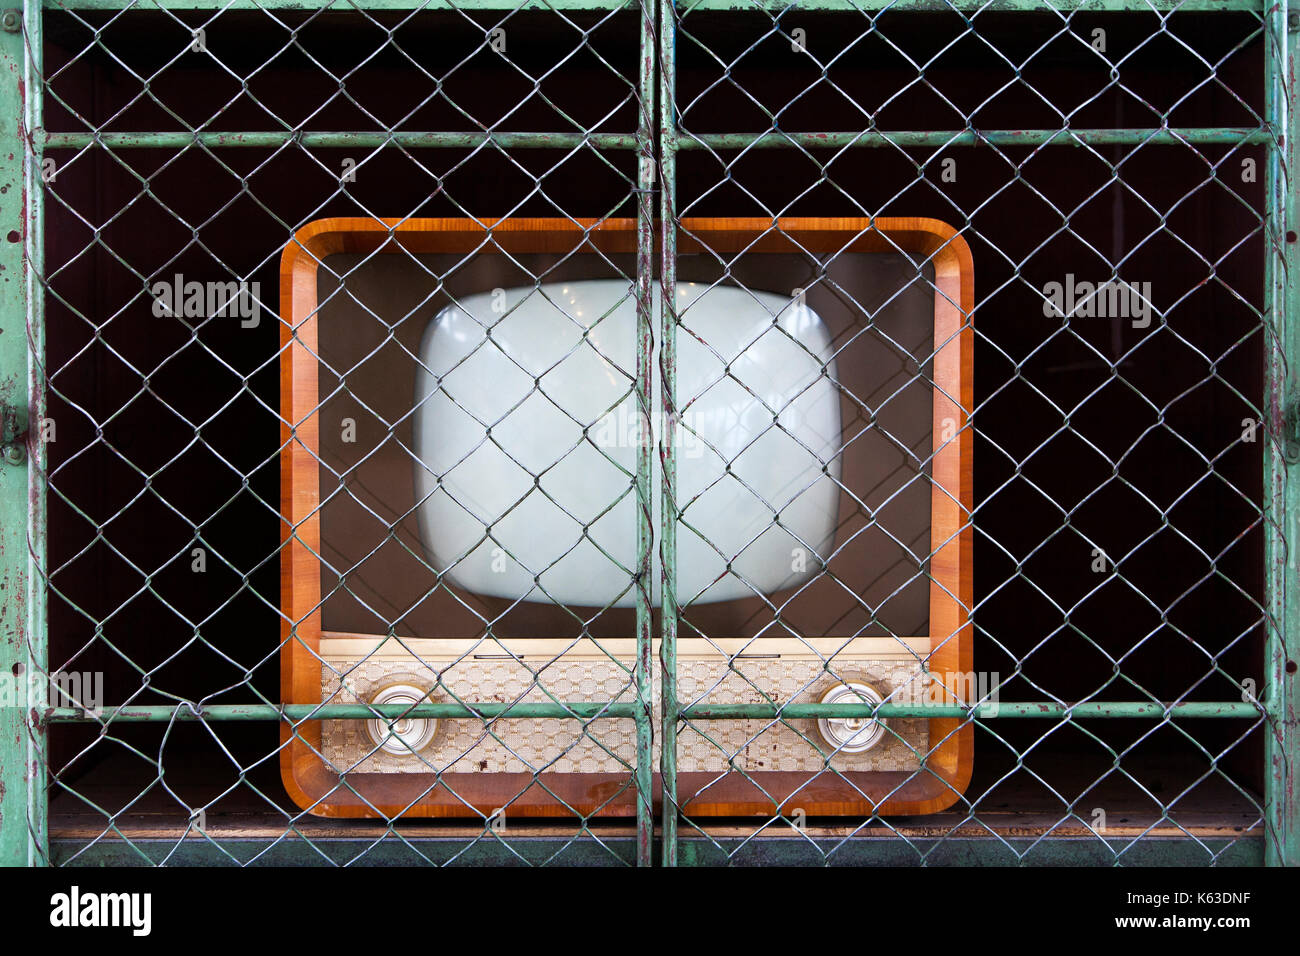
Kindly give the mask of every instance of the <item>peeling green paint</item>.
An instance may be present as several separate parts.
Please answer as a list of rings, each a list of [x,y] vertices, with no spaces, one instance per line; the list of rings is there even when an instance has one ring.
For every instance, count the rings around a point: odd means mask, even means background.
[[[1294,461],[1288,462],[1286,419],[1292,414],[1300,383],[1286,371],[1300,360],[1300,263],[1294,231],[1300,209],[1289,174],[1300,155],[1295,142],[1294,124],[1296,63],[1300,52],[1296,34],[1287,30],[1286,10],[1278,7],[1270,14],[1265,42],[1265,116],[1277,135],[1277,146],[1269,150],[1266,168],[1265,324],[1271,331],[1266,352],[1266,408],[1272,440],[1264,444],[1264,503],[1269,533],[1265,535],[1265,606],[1270,620],[1265,653],[1265,684],[1262,695],[1269,715],[1270,731],[1266,736],[1265,820],[1268,830],[1264,854],[1269,865],[1300,865],[1300,796],[1296,789],[1297,741],[1300,735],[1300,676],[1293,670],[1300,655],[1300,590],[1297,585],[1296,555],[1300,539],[1293,516],[1300,512],[1300,479]]]
[[[44,351],[39,309],[33,309],[29,262],[32,243],[39,244],[40,199],[30,196],[31,158],[23,134],[38,114],[29,98],[33,66],[25,55],[23,33],[0,32],[0,270],[24,280],[0,283],[0,402],[13,410],[14,441],[0,460],[0,586],[6,598],[0,603],[0,675],[10,681],[38,671],[32,664],[44,665],[44,599],[35,584],[40,575],[28,545],[30,539],[44,546],[44,487],[30,477],[44,462],[37,443],[27,437],[25,451],[21,437],[40,408],[33,357]],[[14,706],[0,706],[0,864],[36,865],[46,857],[46,808],[40,727],[30,726],[26,698]]]

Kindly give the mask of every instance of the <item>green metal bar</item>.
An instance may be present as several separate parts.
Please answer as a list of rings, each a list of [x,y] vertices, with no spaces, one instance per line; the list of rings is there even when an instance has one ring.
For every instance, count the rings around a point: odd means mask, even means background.
[[[1259,705],[1241,702],[1192,702],[1167,705],[1147,702],[1095,702],[1072,704],[1015,702],[978,705],[971,708],[954,705],[899,704],[831,703],[786,704],[782,706],[762,703],[688,706],[679,711],[682,719],[733,719],[770,718],[802,719],[828,717],[913,717],[948,718],[972,715],[981,719],[1000,718],[1260,718],[1262,710]]]
[[[989,835],[858,839],[824,838],[808,834],[783,837],[682,838],[682,863],[693,866],[823,866],[829,862],[837,866],[880,867],[913,866],[1113,866],[1118,863],[1128,867],[1259,866],[1262,855],[1260,837],[1159,836],[1145,835],[1138,837]]]
[[[679,612],[676,591],[677,537],[675,423],[676,383],[676,151],[677,131],[675,115],[676,13],[672,0],[659,0],[659,71],[661,262],[662,295],[660,357],[660,377],[662,424],[659,454],[661,466],[660,546],[661,604],[661,728],[660,767],[662,802],[662,865],[669,867],[677,866],[678,809],[677,786],[677,741],[678,713],[676,643]]]
[[[196,10],[217,12],[226,10],[245,11],[262,9],[284,11],[299,10],[312,13],[325,8],[332,12],[346,13],[361,10],[372,12],[420,10],[437,11],[508,10],[559,11],[612,10],[636,7],[636,0],[335,0],[325,3],[315,0],[44,0],[44,6],[49,10],[120,11]]]
[[[47,456],[40,426],[46,415],[44,283],[45,263],[44,213],[44,151],[31,133],[44,127],[43,14],[40,0],[24,0],[23,13],[25,106],[24,129],[30,142],[24,142],[26,195],[25,254],[28,262],[25,271],[30,433],[29,445],[27,539],[28,574],[27,631],[30,664],[41,673],[48,673],[47,589],[45,583],[47,544]],[[48,807],[47,728],[33,720],[29,728],[30,758],[28,801],[29,824],[39,866],[48,863]],[[41,682],[30,704],[38,709],[47,705],[48,683]]]
[[[703,134],[677,133],[673,141],[677,149],[816,148],[874,147],[884,146],[942,148],[951,146],[1132,145],[1265,145],[1272,142],[1272,134],[1266,129],[1202,127],[1167,128],[909,131],[773,132]],[[47,149],[80,149],[98,145],[112,149],[158,148],[179,149],[196,144],[212,148],[277,148],[292,141],[311,148],[379,147],[390,144],[408,148],[474,148],[488,142],[503,148],[575,148],[585,144],[602,149],[640,149],[636,134],[535,132],[467,132],[227,131],[218,132],[144,131],[140,132],[45,132],[43,141]]]
[[[1300,753],[1297,745],[1300,716],[1300,686],[1294,668],[1300,653],[1300,602],[1296,595],[1297,553],[1300,549],[1300,485],[1289,472],[1295,466],[1294,447],[1300,384],[1288,369],[1300,362],[1300,261],[1294,234],[1286,231],[1300,223],[1288,173],[1299,157],[1291,127],[1297,50],[1297,35],[1289,30],[1286,4],[1278,4],[1269,15],[1265,38],[1265,115],[1278,140],[1268,152],[1265,180],[1266,224],[1265,274],[1266,328],[1274,333],[1266,342],[1266,406],[1272,440],[1264,444],[1264,504],[1270,519],[1265,540],[1265,602],[1270,621],[1265,652],[1263,696],[1272,726],[1266,738],[1265,822],[1268,830],[1265,853],[1268,865],[1300,865],[1300,794],[1296,794],[1294,764]]]
[[[636,718],[637,746],[636,773],[637,798],[637,866],[653,865],[653,624],[652,605],[653,569],[653,438],[652,409],[654,295],[653,291],[655,146],[654,141],[655,52],[656,46],[654,23],[656,0],[642,0],[639,53],[638,134],[639,145],[637,211],[638,252],[636,282],[637,326],[636,395],[640,426],[636,480],[638,571],[636,598],[637,662],[635,671],[638,708]]]
[[[46,687],[38,678],[46,669],[44,591],[40,581],[45,545],[45,504],[42,449],[39,437],[43,406],[43,322],[38,275],[42,262],[40,155],[30,151],[26,133],[40,117],[39,53],[41,48],[40,6],[28,5],[16,32],[0,32],[0,237],[0,268],[7,280],[0,284],[0,393],[5,429],[3,455],[0,459],[0,678],[7,686],[6,702],[0,706],[0,865],[42,865],[48,857],[44,726],[28,719],[31,707],[44,707]],[[37,63],[28,62],[27,49],[34,50]]]
[[[0,707],[0,865],[28,865],[33,856],[28,837],[28,730],[25,715],[25,676],[29,669],[26,603],[31,596],[27,571],[27,463],[10,459],[27,454],[24,441],[20,451],[6,445],[0,465],[0,594],[6,596],[0,602],[0,681],[8,682],[10,703]],[[5,240],[5,233],[20,235],[25,225],[26,189],[21,126],[24,114],[22,37],[6,33],[0,35],[0,222],[0,268],[7,277],[24,275],[23,244]],[[26,293],[23,281],[0,282],[0,407],[5,416],[5,440],[11,440],[17,428],[27,429],[27,392]]]
[[[265,704],[205,705],[194,712],[185,705],[128,706],[105,709],[95,716],[75,707],[45,708],[43,718],[55,722],[163,722],[173,720],[256,721],[261,720],[368,719],[377,713],[385,717],[482,718],[531,718],[564,717],[577,719],[641,717],[640,705],[629,703],[503,703],[461,704],[440,702],[408,706],[397,704],[306,704],[281,706]],[[1239,719],[1260,717],[1261,706],[1242,702],[1191,702],[1166,705],[1148,702],[1092,702],[1073,704],[1016,702],[979,705],[972,709],[956,705],[839,703],[690,705],[677,711],[679,719],[800,719],[826,717],[962,717],[972,713],[981,718],[1134,718],[1169,717]]]
[[[1043,836],[948,836],[868,837],[845,840],[840,832],[824,835],[810,826],[802,833],[780,834],[771,829],[753,837],[684,835],[680,839],[682,862],[694,865],[735,866],[823,866],[828,862],[841,866],[1114,866],[1259,866],[1263,858],[1262,838],[1255,836]],[[185,866],[321,866],[324,857],[337,864],[400,866],[442,865],[453,861],[460,866],[528,866],[553,861],[561,865],[624,866],[636,860],[635,838],[626,832],[600,833],[600,842],[568,836],[512,836],[507,846],[501,841],[440,836],[405,828],[400,839],[359,838],[344,832],[339,836],[305,838],[291,833],[250,838],[246,831],[227,837],[210,821],[207,837],[195,834],[181,840],[145,837],[57,838],[53,846],[55,863],[75,867],[138,867],[150,862]]]
[[[1013,130],[886,131],[806,132],[769,131],[750,133],[695,134],[687,132],[676,135],[675,145],[678,149],[813,148],[878,147],[883,146],[943,148],[953,146],[975,146],[984,144],[998,146],[1089,145],[1206,145],[1210,144],[1263,145],[1273,142],[1271,131],[1261,128],[1171,127],[1167,128],[1101,128]]]
[[[284,705],[258,704],[208,705],[192,710],[186,705],[128,706],[104,709],[96,716],[78,708],[62,707],[44,709],[43,719],[53,722],[128,722],[133,723],[200,720],[233,721],[287,720],[295,722],[311,719],[367,719],[379,715],[390,719],[399,717],[452,719],[459,718],[568,718],[584,720],[599,718],[636,718],[639,706],[634,703],[584,702],[570,703],[427,703],[411,706],[396,704],[306,704]]]
[[[972,12],[981,10],[1011,12],[1109,12],[1138,11],[1261,12],[1265,0],[869,0],[800,0],[797,9],[877,12],[883,10],[927,12],[949,10]],[[354,8],[370,11],[425,9],[434,10],[518,9],[539,10],[610,10],[636,5],[615,0],[336,0],[328,9],[344,13]],[[322,5],[306,0],[44,0],[48,9],[116,11],[125,9],[154,10],[248,10],[261,8],[279,10],[313,10]],[[683,11],[780,11],[792,6],[791,0],[698,0],[682,4]]]
[[[1042,13],[1109,12],[1193,11],[1204,12],[1261,12],[1265,6],[1264,0],[798,0],[797,9],[801,11],[861,11],[866,12],[895,11],[933,12],[937,11]],[[795,6],[793,0],[684,0],[680,8],[683,15],[696,11],[759,11],[776,12]]]
[[[388,145],[416,148],[473,148],[489,142],[502,148],[542,148],[573,149],[585,144],[602,149],[639,149],[637,134],[607,133],[445,131],[441,132],[231,131],[217,132],[150,131],[146,132],[45,132],[44,144],[47,149],[84,148],[98,144],[111,149],[157,148],[181,149],[187,146],[277,148],[291,142],[314,148],[377,147]]]

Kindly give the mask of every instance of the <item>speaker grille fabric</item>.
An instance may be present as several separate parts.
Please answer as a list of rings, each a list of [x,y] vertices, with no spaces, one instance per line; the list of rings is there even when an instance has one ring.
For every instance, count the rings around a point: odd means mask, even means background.
[[[442,720],[432,743],[417,756],[377,753],[363,720],[324,720],[321,753],[337,771],[381,773],[440,772],[491,772],[622,773],[635,763],[635,725],[628,719],[598,718],[584,726],[578,719],[500,719],[487,724],[477,719]],[[835,661],[829,674],[821,657],[782,657],[775,659],[697,660],[678,661],[679,698],[686,703],[763,703],[765,693],[778,702],[816,702],[828,688],[844,681],[866,682],[885,695],[919,676],[916,659]],[[544,702],[550,700],[634,700],[629,672],[609,658],[560,659],[545,665],[543,693],[525,659],[430,661],[443,668],[443,680],[463,702]],[[679,733],[679,771],[808,771],[826,767],[818,746],[828,750],[813,721],[720,720],[688,725]],[[433,667],[400,661],[327,659],[322,666],[323,700],[336,704],[363,701],[388,683],[411,682],[428,687],[437,683]],[[889,719],[885,739],[864,754],[835,754],[829,764],[842,771],[915,771],[929,746],[928,721],[920,718]],[[442,689],[431,696],[434,702],[454,700]],[[659,757],[657,736],[653,760]]]

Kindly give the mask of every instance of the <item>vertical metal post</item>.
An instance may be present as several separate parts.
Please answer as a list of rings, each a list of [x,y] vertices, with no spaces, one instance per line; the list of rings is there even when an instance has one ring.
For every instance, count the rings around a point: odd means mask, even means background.
[[[23,0],[26,108],[25,126],[26,248],[27,268],[25,272],[28,357],[29,414],[33,425],[29,442],[27,545],[28,570],[27,635],[32,670],[43,677],[48,674],[47,589],[45,585],[47,538],[47,462],[41,425],[46,415],[44,256],[44,186],[43,55],[43,5],[41,0]],[[31,719],[28,730],[30,753],[28,802],[30,827],[36,854],[35,863],[44,865],[48,858],[47,722]],[[48,681],[42,680],[36,683],[28,713],[35,714],[47,706]]]
[[[636,607],[637,614],[636,715],[637,747],[636,780],[637,796],[637,866],[651,866],[653,861],[653,640],[652,607],[654,529],[652,496],[653,444],[652,406],[654,213],[653,194],[655,175],[654,137],[655,39],[654,22],[655,0],[642,0],[639,57],[639,82],[637,228],[637,350],[636,389],[640,426],[636,482],[638,560]]]
[[[40,865],[48,859],[43,725],[28,718],[45,704],[45,612],[42,581],[45,541],[44,453],[39,431],[44,414],[43,364],[44,340],[40,275],[43,245],[42,228],[41,153],[32,149],[31,131],[41,125],[40,85],[41,9],[39,0],[26,0],[25,9],[0,12],[0,402],[4,429],[0,476],[0,865]]]
[[[661,695],[662,717],[661,764],[662,796],[662,864],[668,867],[677,865],[677,820],[678,816],[676,751],[678,711],[676,676],[676,646],[678,615],[676,596],[676,532],[677,528],[675,431],[676,379],[676,263],[675,159],[676,149],[675,96],[675,0],[659,0],[660,24],[659,63],[660,169],[662,249],[661,278],[663,299],[660,350],[660,376],[662,424],[660,453],[662,486],[660,555],[661,577]]]
[[[1265,603],[1269,618],[1265,659],[1265,704],[1268,715],[1265,792],[1265,861],[1270,865],[1300,865],[1300,793],[1296,792],[1295,762],[1300,728],[1300,676],[1295,671],[1300,655],[1300,593],[1296,586],[1300,560],[1300,475],[1287,473],[1294,470],[1300,395],[1300,264],[1295,230],[1300,227],[1295,192],[1289,181],[1298,156],[1292,126],[1300,13],[1288,12],[1286,0],[1282,0],[1268,12],[1265,22],[1265,115],[1273,134],[1266,165],[1265,271],[1266,363],[1266,407],[1272,439],[1264,447],[1265,504],[1269,518],[1266,545]]]

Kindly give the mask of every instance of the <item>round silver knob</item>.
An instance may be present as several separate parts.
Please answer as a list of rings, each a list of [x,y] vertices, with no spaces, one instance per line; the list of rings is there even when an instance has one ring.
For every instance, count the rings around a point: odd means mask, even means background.
[[[439,725],[437,719],[402,717],[391,721],[378,718],[369,719],[366,723],[367,733],[374,744],[383,752],[399,756],[412,757],[431,742]],[[386,704],[410,705],[429,702],[426,690],[417,686],[408,684],[391,684],[377,691],[368,702],[373,705]]]
[[[848,717],[844,718],[822,718],[818,720],[818,730],[825,741],[839,753],[859,753],[874,747],[884,736],[886,727],[883,719],[867,717]],[[821,703],[861,703],[876,705],[883,703],[882,696],[866,684],[851,682],[831,687],[821,698]]]

